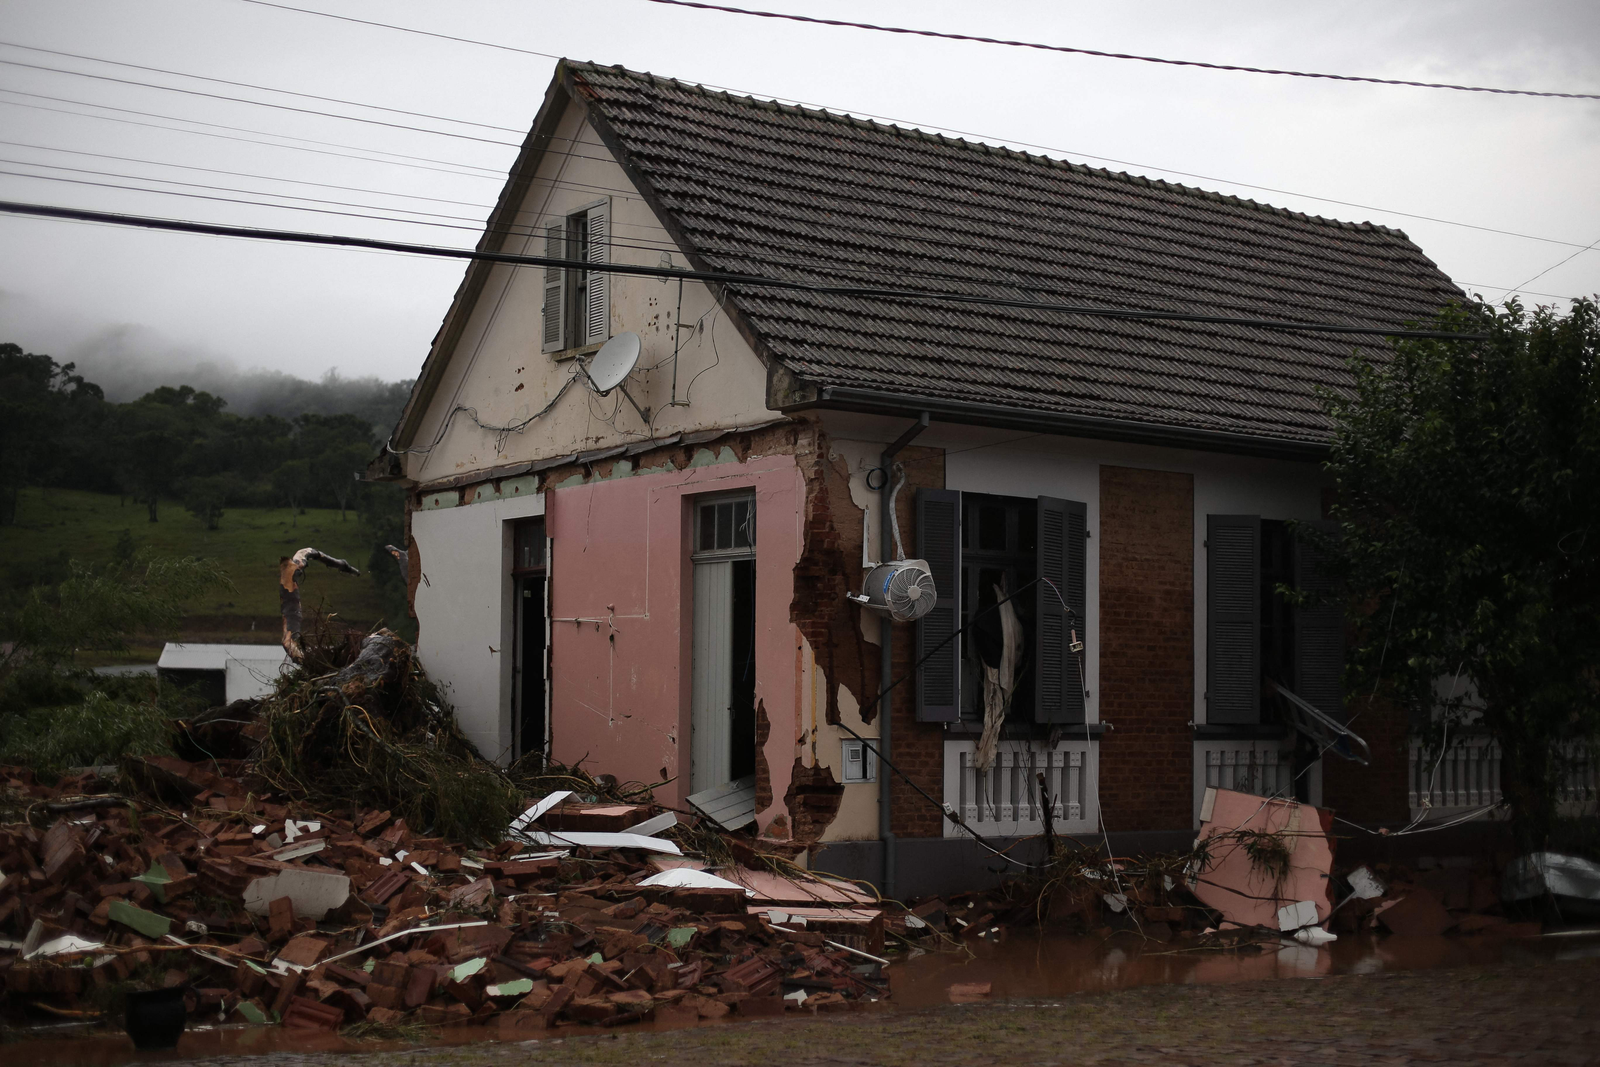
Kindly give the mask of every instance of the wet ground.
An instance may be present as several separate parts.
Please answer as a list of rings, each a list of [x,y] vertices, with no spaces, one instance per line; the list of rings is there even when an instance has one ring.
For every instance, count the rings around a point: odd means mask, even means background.
[[[1094,1064],[1600,1063],[1600,935],[1501,940],[1483,938],[1344,940],[1319,950],[1291,944],[1227,953],[1189,951],[1181,946],[1028,935],[976,946],[972,957],[931,954],[893,965],[894,1001],[877,1010],[704,1025],[691,1030],[665,1031],[648,1025],[610,1032],[565,1026],[535,1041],[491,1041],[482,1027],[436,1035],[425,1045],[401,1041],[360,1041],[274,1028],[217,1027],[186,1032],[177,1054],[137,1054],[121,1034],[88,1035],[65,1028],[33,1035],[0,1049],[0,1067],[95,1065],[180,1061],[210,1064],[378,1067],[383,1064],[495,1067],[504,1064],[748,1064],[772,1067],[855,1064]],[[951,996],[951,986],[987,983],[993,988],[989,997]]]

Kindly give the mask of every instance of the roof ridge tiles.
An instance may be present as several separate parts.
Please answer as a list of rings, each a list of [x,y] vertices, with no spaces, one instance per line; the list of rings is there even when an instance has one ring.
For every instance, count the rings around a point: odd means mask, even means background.
[[[1367,220],[1353,221],[1312,214],[1245,197],[1132,172],[1093,166],[1072,160],[948,134],[942,131],[902,126],[831,109],[712,88],[705,85],[631,69],[619,64],[604,65],[585,61],[563,60],[569,69],[610,73],[674,88],[685,93],[743,103],[766,110],[791,113],[920,140],[936,139],[939,143],[986,155],[1002,153],[1014,158],[1116,180],[1139,187],[1173,191],[1186,196],[1198,196],[1304,222],[1343,229],[1379,232],[1409,239],[1405,231]]]

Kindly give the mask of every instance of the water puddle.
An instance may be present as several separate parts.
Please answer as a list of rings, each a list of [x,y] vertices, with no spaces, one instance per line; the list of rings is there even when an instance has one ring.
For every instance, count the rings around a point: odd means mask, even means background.
[[[930,953],[891,965],[892,1000],[873,1006],[879,1010],[915,1009],[971,1000],[1025,999],[1034,1001],[1156,984],[1196,984],[1321,978],[1326,976],[1600,957],[1600,929],[1530,938],[1346,938],[1318,949],[1285,941],[1231,950],[1197,949],[1180,941],[1165,944],[1139,941],[1125,934],[1107,940],[1032,932],[1014,933],[996,943],[980,940],[971,945],[971,954]],[[494,1031],[470,1026],[434,1032],[422,1046],[410,1041],[350,1040],[331,1033],[258,1026],[199,1026],[186,1031],[176,1051],[136,1053],[123,1033],[72,1025],[6,1031],[0,1053],[6,1067],[111,1067],[115,1065],[327,1053],[380,1053],[494,1040]],[[592,1027],[573,1027],[547,1032],[551,1039],[597,1035]],[[952,990],[951,986],[985,986],[990,988],[986,997]],[[674,1028],[647,1023],[629,1029],[651,1031]]]
[[[1120,935],[1106,942],[1081,936],[1013,935],[997,944],[980,940],[971,946],[973,955],[929,954],[893,967],[893,1004],[900,1008],[925,1007],[969,999],[971,993],[951,993],[951,985],[990,985],[989,998],[1046,998],[1159,984],[1202,984],[1287,979],[1309,979],[1341,974],[1356,974],[1600,956],[1600,930],[1581,934],[1514,939],[1483,937],[1457,938],[1347,937],[1317,949],[1290,941],[1230,950],[1197,949],[1180,941],[1161,944]]]

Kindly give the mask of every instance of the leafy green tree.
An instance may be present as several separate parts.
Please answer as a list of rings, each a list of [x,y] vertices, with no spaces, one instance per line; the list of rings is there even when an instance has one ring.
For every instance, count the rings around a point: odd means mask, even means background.
[[[0,611],[0,762],[19,763],[49,774],[73,765],[111,762],[124,754],[152,754],[170,751],[171,719],[182,712],[183,698],[165,694],[148,679],[102,677],[72,667],[73,654],[81,650],[122,650],[136,633],[170,631],[179,621],[186,603],[212,587],[232,585],[215,562],[196,559],[151,558],[136,553],[129,562],[93,567],[74,561],[60,586],[35,586],[19,604]]]
[[[271,481],[274,490],[282,501],[291,509],[291,525],[297,525],[296,517],[303,511],[303,503],[313,487],[311,463],[306,458],[287,460],[272,472]]]
[[[185,508],[204,523],[207,530],[217,530],[229,498],[239,495],[239,481],[230,475],[207,475],[190,478],[183,484],[183,500]]]
[[[1349,677],[1355,685],[1380,686],[1419,716],[1435,715],[1483,727],[1502,747],[1501,783],[1523,849],[1540,849],[1551,837],[1567,753],[1593,744],[1600,733],[1600,315],[1593,300],[1582,300],[1565,316],[1546,308],[1462,306],[1443,313],[1441,326],[1486,340],[1401,340],[1388,360],[1354,364],[1354,391],[1329,403],[1337,427],[1328,470],[1336,481],[1339,534],[1319,541],[1333,555],[1350,594],[1355,637]],[[1435,683],[1458,677],[1469,698],[1440,706]]]
[[[373,450],[368,446],[360,444],[346,444],[324,453],[314,461],[319,479],[339,506],[341,521],[345,521],[347,509],[354,500],[361,483],[360,478]]]
[[[50,356],[27,353],[14,343],[0,344],[0,525],[14,524],[20,488],[39,483],[59,464],[66,438],[76,423],[91,421],[90,411],[104,405],[102,390],[74,372],[74,364],[58,365]]]

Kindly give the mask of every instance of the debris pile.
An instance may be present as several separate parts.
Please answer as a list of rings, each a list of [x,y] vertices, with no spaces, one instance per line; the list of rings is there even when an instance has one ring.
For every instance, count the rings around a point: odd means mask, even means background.
[[[286,799],[243,763],[156,757],[133,761],[131,776],[187,798],[182,805],[112,794],[94,773],[46,787],[20,768],[1,769],[10,803],[26,817],[0,829],[0,928],[19,938],[0,945],[9,1014],[85,1017],[112,1012],[131,990],[181,986],[191,1017],[322,1029],[487,1024],[509,1034],[581,1022],[612,1026],[648,1018],[688,1022],[727,1015],[779,1015],[786,1009],[834,1010],[888,994],[881,966],[886,912],[853,885],[736,864],[714,871],[673,840],[713,832],[643,804],[586,803],[564,791],[529,806],[500,844],[476,848],[418,832],[389,810],[314,810]]]
[[[1158,942],[1182,941],[1197,949],[1276,944],[1288,937],[1312,947],[1350,935],[1525,937],[1542,932],[1535,903],[1547,886],[1568,915],[1590,914],[1582,907],[1600,895],[1600,867],[1569,857],[1550,857],[1539,867],[1543,883],[1521,873],[1532,861],[1507,868],[1504,885],[1488,867],[1438,866],[1423,871],[1394,864],[1336,868],[1331,813],[1294,801],[1209,788],[1202,804],[1202,827],[1190,853],[1109,859],[1092,845],[1057,848],[1047,866],[1008,878],[996,888],[922,901],[904,918],[909,936],[935,934],[965,943],[1003,940],[1013,928],[1039,926],[1104,938],[1122,934]]]
[[[383,629],[367,635],[334,635],[322,619],[304,634],[296,618],[291,652],[298,665],[265,700],[218,707],[181,725],[176,755],[136,758],[47,785],[25,768],[0,768],[0,939],[5,1013],[15,1017],[111,1018],[137,993],[180,989],[189,1017],[321,1029],[401,1030],[418,1025],[490,1024],[508,1033],[581,1023],[616,1025],[649,1018],[687,1022],[727,1015],[837,1009],[888,995],[882,954],[887,925],[904,926],[855,885],[822,880],[701,816],[656,807],[649,789],[554,766],[498,768],[479,757],[405,642]]]

